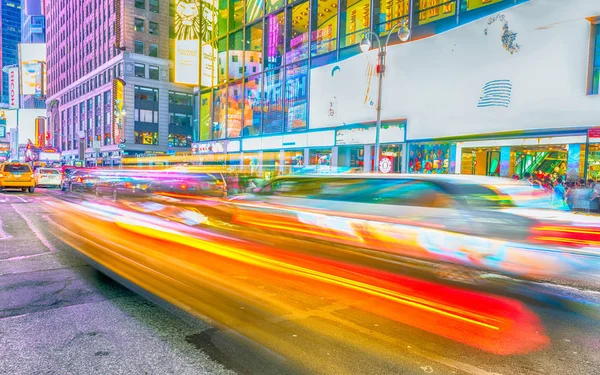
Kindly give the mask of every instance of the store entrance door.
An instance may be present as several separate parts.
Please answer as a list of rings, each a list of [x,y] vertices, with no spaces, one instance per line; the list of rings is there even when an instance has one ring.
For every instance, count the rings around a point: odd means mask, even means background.
[[[492,147],[490,148],[466,148],[462,150],[461,174],[471,175],[500,176],[500,147]]]

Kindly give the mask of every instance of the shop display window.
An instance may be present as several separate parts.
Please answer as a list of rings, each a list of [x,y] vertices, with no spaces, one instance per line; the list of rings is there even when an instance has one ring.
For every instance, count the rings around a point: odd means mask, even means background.
[[[158,133],[156,132],[140,132],[136,131],[134,132],[135,144],[152,145],[158,145]]]
[[[436,174],[445,174],[449,173],[450,159],[450,143],[429,143],[427,144],[411,144],[409,147],[409,162],[408,169],[409,173]]]

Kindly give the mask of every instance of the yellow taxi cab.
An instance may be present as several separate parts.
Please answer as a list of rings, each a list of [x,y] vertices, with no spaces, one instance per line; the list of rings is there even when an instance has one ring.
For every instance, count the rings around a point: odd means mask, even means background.
[[[33,193],[35,188],[35,181],[31,167],[27,163],[11,162],[0,165],[0,190],[7,189],[21,189],[24,191],[28,190],[30,194]]]

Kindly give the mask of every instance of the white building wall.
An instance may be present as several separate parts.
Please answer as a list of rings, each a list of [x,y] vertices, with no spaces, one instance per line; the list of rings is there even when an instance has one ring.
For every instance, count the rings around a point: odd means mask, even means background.
[[[387,69],[383,85],[382,119],[407,119],[407,140],[415,140],[512,131],[600,126],[600,96],[587,96],[591,22],[586,18],[600,16],[600,0],[534,0],[502,12],[511,32],[517,33],[516,41],[521,48],[513,54],[506,50],[501,41],[503,21],[497,21],[487,26],[492,16],[429,38],[390,47],[387,56]],[[376,59],[375,50],[338,63],[311,70],[310,125],[312,129],[362,122],[374,122],[376,117],[374,106],[377,90],[377,76],[368,67],[369,62],[374,67]],[[509,80],[512,86],[510,101],[507,107],[478,107],[484,84],[494,80]]]

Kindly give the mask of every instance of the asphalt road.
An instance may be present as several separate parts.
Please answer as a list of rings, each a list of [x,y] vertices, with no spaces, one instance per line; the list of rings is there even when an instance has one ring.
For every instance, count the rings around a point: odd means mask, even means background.
[[[291,373],[294,369],[287,366],[286,361],[268,350],[236,337],[234,332],[221,332],[201,320],[190,318],[141,297],[90,267],[56,236],[50,208],[45,202],[65,196],[61,191],[37,189],[35,194],[0,192],[0,374],[162,374]],[[340,346],[332,347],[327,337],[310,336],[299,330],[288,340],[297,340],[298,350],[318,346],[319,358],[304,358],[324,363],[322,373],[329,373],[327,365],[328,357],[346,361],[356,374],[583,374],[600,374],[600,276],[590,273],[589,282],[567,285],[558,279],[523,285],[511,284],[501,294],[519,301],[540,319],[551,344],[538,351],[521,355],[495,355],[383,318],[374,318],[333,301],[308,301],[298,294],[298,303],[307,306],[305,313],[273,322],[266,329],[286,333],[294,322],[311,321],[313,326],[329,320],[340,324],[348,336],[364,336],[364,346],[390,348],[376,357],[364,354],[360,347]],[[260,285],[269,295],[276,296],[281,292],[276,285]]]

